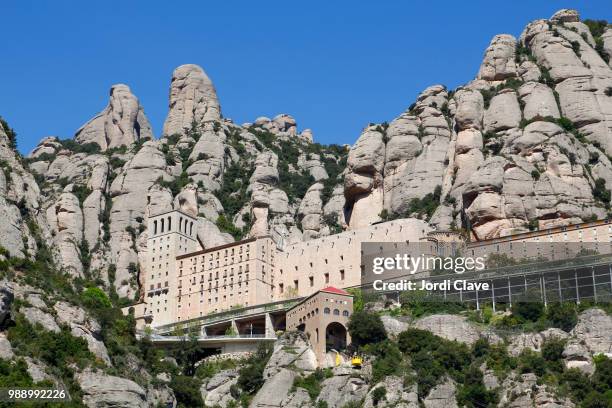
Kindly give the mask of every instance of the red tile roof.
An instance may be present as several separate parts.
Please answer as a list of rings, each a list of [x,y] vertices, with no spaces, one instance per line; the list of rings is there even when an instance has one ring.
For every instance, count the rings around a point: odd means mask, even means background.
[[[327,287],[320,290],[322,292],[332,293],[342,295],[352,296],[347,292],[341,289],[340,289],[330,286]]]

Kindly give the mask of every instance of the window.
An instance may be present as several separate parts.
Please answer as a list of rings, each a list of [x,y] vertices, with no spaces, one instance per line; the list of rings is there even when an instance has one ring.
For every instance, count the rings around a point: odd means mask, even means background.
[[[345,273],[344,269],[341,269],[340,272],[340,279],[343,280],[345,279]]]
[[[171,217],[168,217],[168,231],[171,231]]]
[[[330,314],[330,308],[326,307],[325,309],[324,307],[324,314]]]
[[[333,314],[334,315],[339,315],[340,313],[338,309],[334,309]]]
[[[154,234],[157,234],[157,221],[154,221]],[[155,242],[156,241],[152,242],[155,243]]]
[[[297,290],[299,288],[298,284],[298,280],[294,280],[294,288]]]
[[[314,285],[314,277],[310,276],[312,277],[309,277],[310,288],[311,287],[315,286]]]
[[[284,285],[285,284],[281,283],[279,285],[279,293],[282,293],[280,294],[284,293]]]
[[[344,317],[348,317],[349,316],[349,312],[345,310],[345,311],[342,312],[342,314]]]
[[[329,282],[329,273],[325,273],[324,275],[325,279],[325,283],[328,284]]]

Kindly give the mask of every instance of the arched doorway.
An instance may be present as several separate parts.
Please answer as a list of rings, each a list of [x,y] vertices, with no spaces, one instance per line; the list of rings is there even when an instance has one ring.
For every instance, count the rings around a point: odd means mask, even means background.
[[[326,343],[326,351],[329,351],[330,349],[334,349],[339,351],[345,349],[347,344],[347,331],[345,327],[341,324],[337,322],[332,322],[327,326],[325,335]]]

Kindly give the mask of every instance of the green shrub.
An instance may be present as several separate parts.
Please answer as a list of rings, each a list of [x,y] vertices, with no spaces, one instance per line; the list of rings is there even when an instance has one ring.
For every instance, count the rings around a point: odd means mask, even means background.
[[[403,362],[402,355],[396,344],[389,340],[385,340],[378,343],[370,344],[364,347],[367,352],[375,356],[374,360],[372,363],[372,381],[376,383],[391,375],[397,375],[401,373],[402,364]]]
[[[431,314],[442,313],[456,314],[466,309],[466,305],[459,302],[432,301],[431,296],[425,291],[417,290],[419,291],[405,291],[400,294],[400,302],[402,307],[402,311],[409,314],[413,317],[419,317]],[[437,274],[436,271],[432,271],[432,274]]]
[[[414,328],[410,328],[400,333],[398,337],[398,348],[404,353],[417,353],[422,350],[426,350],[432,348],[437,348],[440,343],[440,338],[428,331]]]
[[[601,37],[605,32],[608,25],[607,20],[592,20],[588,19],[583,21],[588,27],[594,39],[595,43],[595,49],[605,62],[608,63],[610,60],[610,55],[606,51],[604,47],[604,43]]]
[[[606,188],[606,184],[605,179],[599,178],[595,181],[595,185],[593,189],[593,195],[595,198],[603,203],[607,206],[610,204],[611,194],[610,190]]]
[[[543,357],[539,354],[534,352],[529,349],[525,349],[518,357],[518,369],[521,374],[528,373],[534,373],[539,377],[543,376],[546,371],[546,362]]]
[[[575,401],[582,401],[592,390],[592,385],[587,376],[583,374],[580,370],[576,368],[571,368],[573,369],[568,369],[563,372],[560,378],[560,380],[568,390],[570,394]]]
[[[387,391],[385,387],[383,386],[379,386],[372,391],[371,395],[374,406],[377,406],[380,401],[386,400]]]
[[[387,338],[387,334],[383,324],[380,318],[377,314],[365,311],[355,311],[349,319],[348,326],[348,330],[351,336],[352,343],[357,346],[363,346],[367,344],[377,343],[383,341]]]
[[[263,373],[265,367],[272,353],[271,347],[264,345],[260,345],[257,351],[247,360],[245,365],[240,369],[237,384],[242,390],[244,392],[251,395],[256,393],[260,389],[264,382]]]
[[[458,390],[457,400],[461,406],[469,407],[473,408],[490,407],[496,406],[497,400],[497,395],[495,391],[488,391],[483,382],[483,375],[479,368],[473,365],[465,372],[464,379],[462,386]]]
[[[15,361],[9,361],[0,359],[0,388],[31,388],[34,384],[33,380],[28,372],[28,366],[24,359],[18,359]]]
[[[321,391],[321,382],[325,379],[325,375],[322,369],[317,368],[313,373],[305,377],[296,377],[293,384],[293,389],[298,387],[306,390],[313,401],[317,399]]]
[[[528,302],[518,301],[513,304],[512,309],[512,314],[522,321],[528,321],[535,322],[543,316],[544,312],[544,305],[539,302]]]
[[[501,344],[496,345],[490,345],[488,353],[486,357],[487,366],[495,372],[498,376],[502,376],[502,374],[514,369],[517,367],[517,362],[516,358],[510,356],[505,345]]]
[[[18,149],[17,148],[17,134],[0,115],[0,124],[4,130],[4,131],[8,138],[9,142],[9,147],[14,150]]]
[[[236,227],[231,220],[227,218],[224,214],[220,214],[217,219],[216,224],[220,231],[230,233],[237,241],[241,239],[246,232]]]
[[[248,200],[248,196],[246,190],[249,184],[249,180],[251,171],[247,170],[246,165],[243,161],[236,163],[232,163],[225,171],[221,187],[217,194],[218,197],[224,209],[226,215],[230,220],[245,205]]]
[[[106,294],[103,290],[97,287],[89,287],[81,294],[81,298],[84,304],[90,307],[95,309],[112,307],[111,302]]]
[[[546,317],[552,327],[555,327],[563,330],[567,332],[571,331],[577,323],[577,313],[575,305],[569,302],[565,302],[561,303],[554,303],[548,304],[546,311]]]
[[[414,198],[410,201],[409,206],[403,218],[408,218],[411,214],[415,213],[420,216],[425,214],[429,218],[431,217],[439,205],[440,204],[441,190],[441,186],[439,185],[435,187],[435,188],[433,193],[428,193],[422,199]]]
[[[204,402],[201,395],[200,388],[200,381],[196,378],[183,375],[172,376],[170,384],[169,384],[173,391],[177,400],[178,406],[189,407],[204,407]]]

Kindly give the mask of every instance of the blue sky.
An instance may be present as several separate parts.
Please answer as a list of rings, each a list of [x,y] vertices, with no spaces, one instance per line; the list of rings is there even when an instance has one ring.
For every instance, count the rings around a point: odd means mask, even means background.
[[[470,80],[477,73],[484,51],[493,35],[500,33],[519,35],[526,23],[536,18],[547,18],[559,8],[578,8],[583,18],[612,19],[610,0],[570,1],[519,1],[492,3],[488,1],[390,1],[382,2],[330,1],[287,2],[275,1],[114,1],[96,2],[7,0],[2,5],[0,80],[2,84],[0,113],[17,132],[20,151],[29,152],[44,136],[72,137],[78,128],[107,104],[110,86],[115,83],[127,83],[138,97],[159,137],[167,111],[169,82],[174,68],[187,62],[202,65],[216,86],[224,115],[239,123],[282,113],[293,114],[300,128],[312,128],[317,142],[325,143],[353,143],[367,122],[389,121],[407,108],[422,89],[438,82],[453,88]]]

